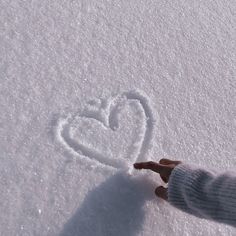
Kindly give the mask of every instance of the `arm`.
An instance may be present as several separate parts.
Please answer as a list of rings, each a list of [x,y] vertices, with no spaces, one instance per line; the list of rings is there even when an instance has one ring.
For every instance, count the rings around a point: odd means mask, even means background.
[[[203,169],[183,164],[180,164],[174,168],[170,176],[168,186],[168,201],[174,206],[184,211],[192,214],[199,217],[203,218],[212,219],[216,221],[229,224],[236,227],[236,174],[230,173],[225,173],[217,175],[212,172],[207,171]]]

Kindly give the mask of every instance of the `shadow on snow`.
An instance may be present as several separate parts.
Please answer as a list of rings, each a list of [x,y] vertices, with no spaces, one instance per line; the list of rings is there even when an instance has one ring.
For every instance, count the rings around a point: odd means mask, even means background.
[[[148,180],[143,176],[139,177],[130,177],[122,173],[118,173],[110,178],[94,189],[89,192],[81,206],[66,224],[60,234],[60,236],[127,236],[134,236],[141,230],[145,215],[143,209],[144,202],[154,198],[153,190],[155,185]]]

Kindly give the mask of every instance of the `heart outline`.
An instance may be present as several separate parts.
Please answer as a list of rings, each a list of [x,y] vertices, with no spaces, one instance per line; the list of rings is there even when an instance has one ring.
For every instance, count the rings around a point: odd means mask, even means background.
[[[115,109],[118,107],[114,106],[112,110],[113,103],[120,99],[132,100],[136,100],[140,103],[145,115],[145,130],[144,135],[142,139],[140,148],[136,156],[136,162],[140,161],[144,161],[144,158],[147,153],[150,144],[153,137],[154,129],[155,125],[155,121],[150,104],[148,98],[141,92],[136,90],[132,90],[134,91],[125,92],[112,98],[109,102],[106,108],[106,114],[110,114],[108,116],[100,117],[101,118],[96,117],[96,120],[101,122],[104,126],[110,128],[114,131],[118,123],[117,114]],[[110,159],[90,147],[89,148],[84,145],[77,142],[70,137],[69,132],[71,121],[73,119],[72,115],[68,115],[68,117],[59,120],[57,130],[57,137],[64,147],[74,155],[81,155],[93,161],[95,161],[99,164],[118,169],[124,168],[127,166],[120,160]],[[80,116],[88,118],[95,118],[90,114],[86,114],[82,112]]]

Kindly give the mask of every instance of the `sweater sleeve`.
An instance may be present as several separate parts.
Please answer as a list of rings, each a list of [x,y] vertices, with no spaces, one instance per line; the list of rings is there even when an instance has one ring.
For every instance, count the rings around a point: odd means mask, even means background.
[[[180,164],[174,168],[170,177],[168,187],[168,200],[170,204],[186,212],[202,218],[210,219],[236,227],[236,173],[230,172],[219,174],[196,167],[184,164]]]

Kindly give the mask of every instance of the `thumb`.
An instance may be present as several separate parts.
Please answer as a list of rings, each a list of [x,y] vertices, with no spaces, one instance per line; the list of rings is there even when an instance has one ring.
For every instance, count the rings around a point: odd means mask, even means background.
[[[167,201],[168,199],[168,188],[164,188],[163,186],[160,186],[155,189],[155,194],[159,197]]]

